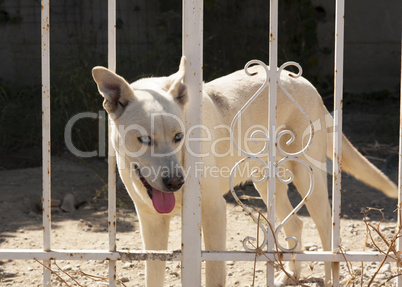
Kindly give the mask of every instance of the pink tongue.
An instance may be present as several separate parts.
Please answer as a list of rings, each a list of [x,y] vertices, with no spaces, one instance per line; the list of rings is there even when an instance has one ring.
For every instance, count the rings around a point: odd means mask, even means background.
[[[170,213],[173,209],[175,205],[175,197],[173,193],[168,193],[162,192],[153,188],[152,189],[152,199],[153,205],[157,212],[162,213]]]

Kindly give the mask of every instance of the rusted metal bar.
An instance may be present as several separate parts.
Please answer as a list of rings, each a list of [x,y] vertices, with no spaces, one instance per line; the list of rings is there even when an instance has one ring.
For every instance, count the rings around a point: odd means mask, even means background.
[[[277,79],[278,75],[277,71],[278,63],[277,55],[278,51],[278,0],[270,0],[270,14],[269,49],[269,63],[270,67],[269,76],[269,89],[268,120],[269,144],[268,166],[269,174],[268,178],[267,211],[267,218],[272,226],[272,230],[275,230],[275,201],[276,179],[276,116],[277,94]],[[267,262],[267,286],[274,286],[274,276],[275,268],[273,262]],[[269,229],[267,236],[268,240],[267,249],[268,252],[274,250],[275,244],[274,235]]]
[[[114,149],[112,145],[111,133],[111,129],[109,128],[108,139],[108,222],[109,244],[109,251],[116,251],[116,157]],[[115,72],[116,70],[116,0],[108,0],[108,68]],[[109,259],[109,286],[113,287],[116,286],[116,261]],[[109,126],[110,126],[112,120],[109,116]]]
[[[58,250],[44,251],[40,249],[4,249],[0,251],[0,258],[14,260],[28,260],[32,259],[43,260],[111,260],[109,261],[123,260],[128,261],[133,260],[137,261],[152,260],[177,261],[181,260],[181,251],[154,251],[150,250],[144,251],[145,250],[131,251],[130,252],[124,251],[92,250]]]
[[[257,257],[255,253],[251,253],[244,251],[229,251],[223,252],[203,251],[202,255],[202,259],[206,261],[255,261],[253,260],[262,261],[278,261],[279,259],[284,262],[291,261],[313,261],[336,262],[359,262],[363,261],[368,262],[381,262],[386,257],[383,253],[377,252],[355,251],[346,251],[342,253],[333,254],[331,251],[322,251],[318,252],[314,251],[294,252],[296,253],[288,252],[268,252],[260,254]],[[395,260],[388,256],[386,259],[387,262],[395,262]]]
[[[42,53],[42,133],[42,198],[43,220],[43,250],[48,252],[51,248],[51,167],[51,156],[50,111],[50,25],[49,0],[41,0],[41,21]],[[43,286],[50,286],[51,273],[45,266],[43,269]],[[50,261],[44,261],[43,265],[50,267]]]
[[[41,260],[109,260],[118,261],[116,260],[128,261],[160,260],[165,261],[181,261],[181,250],[169,251],[154,251],[150,250],[126,251],[116,251],[112,252],[105,250],[54,250],[46,252],[40,249],[5,249],[0,251],[0,258],[7,260],[30,260],[34,259]],[[258,261],[276,261],[279,259],[284,262],[289,261],[315,261],[338,262],[345,262],[345,260],[352,262],[358,262],[362,261],[369,262],[381,262],[386,255],[380,252],[356,251],[346,251],[342,253],[333,254],[332,251],[322,251],[286,252],[267,252],[259,254],[256,258],[256,253],[251,253],[247,251],[201,251],[201,261],[253,261],[256,259]],[[388,262],[396,262],[391,256],[387,256],[386,260]]]
[[[201,286],[201,180],[200,176],[196,174],[196,169],[191,167],[195,167],[197,163],[201,162],[202,147],[200,141],[189,141],[185,155],[185,168],[190,171],[186,179],[183,193],[182,216],[182,286]],[[196,126],[201,124],[202,112],[203,78],[203,56],[202,52],[203,46],[203,0],[197,0],[191,1],[187,0],[183,0],[183,54],[186,58],[186,72],[184,80],[188,90],[189,97],[189,101],[187,109],[192,112],[186,113],[186,129]],[[202,138],[201,129],[194,129],[190,137],[197,138]]]
[[[333,223],[332,228],[332,252],[336,254],[339,250],[340,242],[340,226],[341,204],[341,176],[342,142],[342,112],[343,90],[343,78],[344,26],[344,0],[336,0],[335,39],[335,50],[334,85],[334,115],[333,160],[333,173],[332,196],[332,219]],[[332,271],[332,280],[333,286],[339,286],[339,263],[334,261]]]

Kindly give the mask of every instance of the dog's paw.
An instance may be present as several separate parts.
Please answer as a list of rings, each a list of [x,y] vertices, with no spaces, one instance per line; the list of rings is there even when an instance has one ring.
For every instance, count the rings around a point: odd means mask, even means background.
[[[280,273],[275,279],[274,286],[277,287],[282,287],[287,286],[285,285],[291,281],[292,281],[284,272],[280,272]],[[291,276],[294,277],[295,275],[296,274],[292,271],[288,270],[285,271]]]

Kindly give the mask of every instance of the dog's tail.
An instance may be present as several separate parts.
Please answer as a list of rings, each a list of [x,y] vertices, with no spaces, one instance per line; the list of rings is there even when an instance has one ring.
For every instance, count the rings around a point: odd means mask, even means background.
[[[386,175],[370,162],[362,155],[358,152],[356,148],[351,144],[344,134],[342,137],[342,170],[352,175],[357,179],[381,191],[389,197],[394,198],[398,197],[397,187]],[[332,133],[328,133],[327,156],[332,159],[333,157],[333,144]]]

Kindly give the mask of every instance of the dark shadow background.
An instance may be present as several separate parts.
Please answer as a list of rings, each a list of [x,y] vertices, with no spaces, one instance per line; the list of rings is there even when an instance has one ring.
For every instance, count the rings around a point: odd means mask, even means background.
[[[401,36],[400,13],[401,3],[396,0],[383,2],[358,0],[346,2],[345,29],[344,132],[359,149],[395,180],[399,117],[400,51]],[[0,0],[0,142],[0,170],[41,166],[41,71],[40,0]],[[75,114],[88,111],[98,113],[102,100],[91,77],[91,68],[97,65],[107,65],[107,0],[81,1],[60,0],[51,2],[51,35],[52,153],[58,156],[68,153],[64,141],[64,129],[68,120]],[[169,75],[177,70],[181,54],[181,0],[118,0],[117,5],[117,72],[130,81],[146,76]],[[255,0],[205,0],[204,23],[204,79],[207,81],[242,68],[247,61],[255,58],[268,62],[269,1]],[[279,7],[279,64],[289,61],[299,62],[303,68],[303,75],[316,86],[330,111],[333,106],[334,13],[335,2],[320,0],[281,0]],[[85,151],[99,150],[98,120],[86,119],[75,124],[73,131],[73,143],[79,149]],[[343,212],[351,216],[361,216],[353,210],[360,210],[360,206],[356,206],[344,194]],[[364,206],[370,206],[376,198],[382,202],[389,201],[370,189]]]
[[[401,3],[396,0],[383,2],[358,0],[346,2],[345,29],[345,68],[344,87],[345,91],[344,108],[345,115],[366,112],[380,117],[370,123],[368,138],[356,136],[366,132],[365,123],[351,124],[351,133],[347,131],[349,123],[345,120],[345,130],[354,143],[364,141],[397,144],[397,135],[400,74],[400,46],[401,36],[400,13]],[[4,169],[40,165],[41,128],[41,71],[40,0],[24,0],[20,1],[0,0],[0,7],[0,126],[0,167]],[[97,65],[107,65],[107,0],[87,1],[58,0],[51,2],[50,12],[51,34],[51,61],[52,149],[55,154],[65,151],[64,129],[68,120],[79,112],[97,112],[102,109],[100,97],[91,76],[91,68]],[[166,76],[177,70],[181,54],[181,0],[119,0],[117,4],[117,72],[130,81],[146,76]],[[204,79],[207,81],[242,68],[251,58],[268,62],[269,1],[255,0],[205,0],[204,19]],[[279,66],[287,61],[298,61],[303,68],[303,75],[316,86],[330,111],[333,103],[334,15],[335,2],[320,0],[280,0],[279,5]],[[95,119],[81,120],[73,128],[73,142],[78,149],[90,151],[98,148],[98,124]]]

